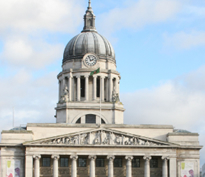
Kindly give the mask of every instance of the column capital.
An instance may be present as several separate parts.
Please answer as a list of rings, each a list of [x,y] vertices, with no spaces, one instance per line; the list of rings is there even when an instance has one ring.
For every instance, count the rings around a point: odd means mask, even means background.
[[[41,157],[41,155],[33,155],[33,157],[34,159],[39,160]]]
[[[132,161],[133,157],[134,156],[125,156],[125,159],[129,160],[127,161]]]
[[[106,76],[100,76],[101,79],[105,79]]]
[[[93,78],[97,78],[98,76],[97,75],[93,75]]]
[[[61,157],[58,155],[52,155],[51,158],[55,160],[57,160]]]
[[[85,78],[89,78],[90,75],[84,75]]]
[[[152,157],[150,156],[144,156],[143,159],[145,160],[149,160],[147,161],[151,160]]]
[[[78,158],[78,156],[76,155],[72,155],[69,157],[73,160],[77,160]]]
[[[161,160],[162,159],[163,160],[167,160],[171,159],[167,156],[162,156]]]
[[[96,156],[94,155],[89,155],[89,157],[88,158],[92,160],[95,160],[96,158]]]
[[[80,78],[82,76],[77,75],[79,76],[75,76],[76,78]]]
[[[110,155],[106,157],[108,158],[106,159],[110,159],[108,160],[112,161],[116,158],[114,157],[116,156]]]

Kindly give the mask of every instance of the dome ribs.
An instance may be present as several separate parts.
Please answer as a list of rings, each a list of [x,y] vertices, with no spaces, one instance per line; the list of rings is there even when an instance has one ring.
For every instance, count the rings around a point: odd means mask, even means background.
[[[83,32],[76,36],[72,39],[70,41],[67,45],[64,51],[64,54],[63,63],[69,60],[76,59],[83,59],[83,56],[88,53],[92,53],[96,54],[99,58],[100,59],[110,60],[114,62],[116,62],[115,59],[115,53],[113,48],[111,44],[108,40],[98,33],[96,32]]]
[[[99,55],[99,46],[100,48],[99,44],[100,45],[97,38],[95,33],[92,32],[92,33],[94,40],[94,48],[95,54]]]

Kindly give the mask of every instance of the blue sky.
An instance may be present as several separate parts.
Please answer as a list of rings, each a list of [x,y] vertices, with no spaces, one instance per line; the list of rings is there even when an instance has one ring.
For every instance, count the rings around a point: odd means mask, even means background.
[[[118,0],[92,0],[92,5],[96,18],[96,25],[98,32],[107,38],[113,45],[116,53],[117,69],[121,74],[122,78],[120,87],[121,93],[121,99],[126,109],[125,116],[125,123],[130,124],[170,124],[178,128],[200,133],[200,143],[205,146],[205,113],[204,109],[205,101],[205,28],[204,22],[205,18],[205,2],[200,0]],[[55,113],[54,108],[57,102],[58,88],[58,83],[56,76],[61,70],[62,59],[65,46],[71,38],[81,32],[83,25],[83,16],[87,7],[87,0],[18,0],[0,1],[0,99],[0,119],[5,123],[0,129],[11,129],[12,107],[15,107],[15,125],[25,124],[29,122],[56,122],[53,116]],[[202,154],[200,163],[205,163],[205,158]],[[201,154],[205,153],[202,149]]]

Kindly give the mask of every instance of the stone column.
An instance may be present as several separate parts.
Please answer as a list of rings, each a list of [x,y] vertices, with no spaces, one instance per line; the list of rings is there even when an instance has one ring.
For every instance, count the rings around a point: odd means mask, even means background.
[[[101,94],[101,101],[104,102],[104,81],[105,77],[103,76],[101,76],[101,90],[100,88]]]
[[[113,162],[115,158],[114,156],[107,156],[108,161],[109,159],[108,166],[108,177],[113,177],[114,176],[113,173],[114,169],[113,166]]]
[[[62,94],[63,92],[63,91],[66,85],[65,77],[63,75],[62,84]]]
[[[90,162],[90,177],[95,177],[95,162],[96,156],[89,156]]]
[[[151,157],[149,156],[145,156],[142,158],[146,161],[145,162],[144,174],[146,174],[143,176],[147,177],[150,177],[150,163]]]
[[[110,79],[106,78],[106,102],[110,101],[109,100],[109,80]]]
[[[170,157],[162,157],[163,162],[162,167],[162,177],[168,177],[168,169],[167,162],[169,158]]]
[[[89,76],[85,76],[85,101],[88,101],[89,99]]]
[[[72,82],[73,78],[71,75],[69,78],[69,100],[72,101],[72,86],[73,80]]]
[[[96,81],[97,77],[95,76],[93,76],[93,100],[96,100]]]
[[[77,177],[77,162],[78,156],[76,155],[71,155],[70,157],[72,160],[71,175],[71,177]]]
[[[116,81],[116,93],[120,94],[119,93],[119,78],[117,76]]]
[[[80,86],[80,76],[77,76],[77,101],[81,101],[81,97]]]
[[[40,177],[40,160],[41,156],[39,155],[34,155],[33,158],[35,159],[34,164],[34,177]]]
[[[109,76],[109,101],[112,102],[112,97],[113,85],[112,78],[113,77]]]
[[[132,161],[133,157],[131,156],[126,156],[125,159],[127,159],[126,168],[126,177],[132,177]]]
[[[61,81],[59,79],[59,102],[61,99]]]
[[[53,177],[58,177],[58,163],[59,155],[52,155],[53,163]]]

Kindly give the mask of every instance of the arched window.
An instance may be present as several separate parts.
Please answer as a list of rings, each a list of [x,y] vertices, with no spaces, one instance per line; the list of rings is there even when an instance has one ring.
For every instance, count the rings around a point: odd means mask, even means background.
[[[76,122],[76,124],[81,124],[81,118],[79,118]]]
[[[86,118],[85,123],[88,124],[95,124],[96,122],[96,115],[90,114],[89,114],[85,116],[87,117]]]
[[[93,22],[91,18],[89,21],[90,23],[91,28],[93,26]]]

